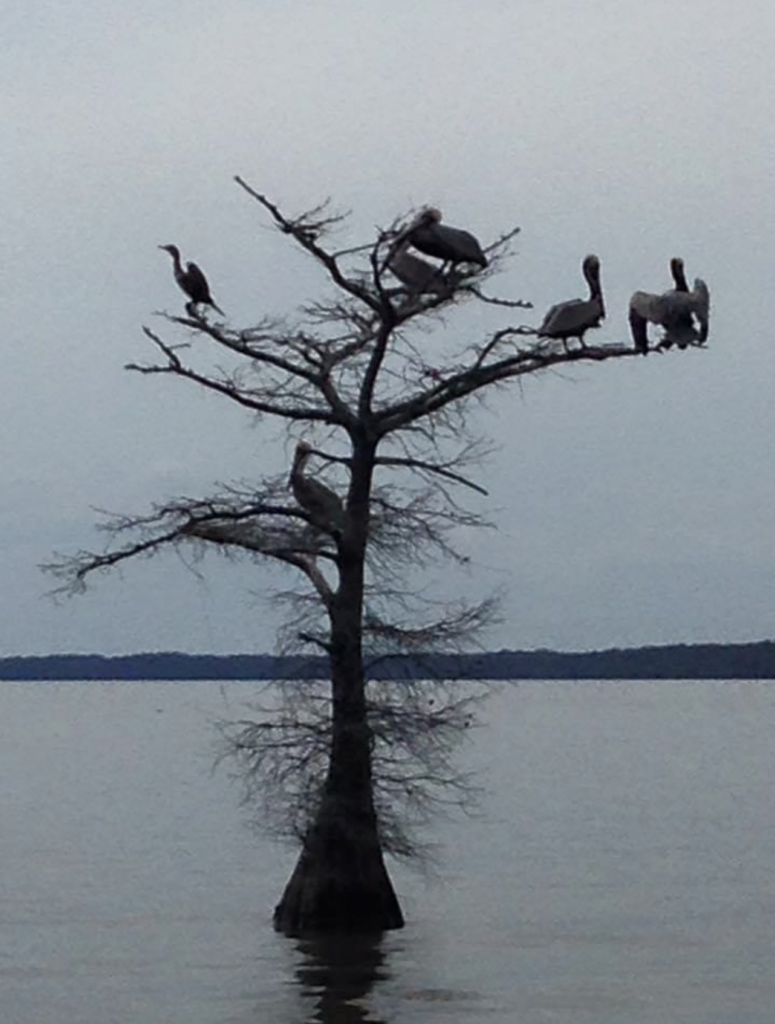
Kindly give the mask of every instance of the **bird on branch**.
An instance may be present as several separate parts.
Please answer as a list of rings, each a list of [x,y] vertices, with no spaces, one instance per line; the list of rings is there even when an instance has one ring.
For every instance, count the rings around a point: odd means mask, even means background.
[[[412,243],[410,238],[407,237],[395,245],[387,263],[388,268],[409,292],[441,294],[453,290],[459,279],[455,272],[445,273],[436,265],[431,264],[407,251]]]
[[[709,331],[710,297],[708,286],[704,280],[695,277],[692,289],[678,298],[679,306],[683,307],[685,318],[666,329],[660,348],[670,348],[674,342],[683,350],[691,344],[703,345],[707,342]]]
[[[542,323],[537,332],[538,336],[562,341],[565,346],[570,338],[577,338],[584,348],[584,335],[589,328],[597,328],[605,317],[605,311],[600,278],[600,260],[595,254],[585,256],[582,265],[582,273],[589,286],[589,298],[570,300],[553,305],[546,314]]]
[[[173,269],[175,280],[182,291],[188,296],[190,301],[186,303],[186,308],[189,313],[194,314],[196,305],[209,305],[224,317],[225,315],[223,311],[212,298],[206,277],[199,267],[194,262],[188,262],[184,269],[177,246],[170,244],[158,246],[159,248],[169,253],[173,260]]]
[[[442,214],[437,208],[429,207],[421,211],[401,235],[399,240],[406,240],[422,253],[453,264],[460,263],[469,263],[476,264],[483,268],[487,267],[488,262],[479,242],[470,232],[441,224]]]
[[[674,256],[669,263],[675,287],[661,294],[655,294],[637,290],[631,297],[629,307],[629,321],[635,349],[645,355],[648,351],[648,322],[663,327],[665,333],[657,348],[670,349],[674,343],[683,350],[691,344],[702,344],[707,340],[709,321],[710,298],[707,286],[701,279],[695,279],[691,292],[686,281],[683,259]]]
[[[334,532],[341,531],[344,524],[344,508],[340,497],[331,489],[319,481],[304,474],[305,467],[312,454],[313,448],[303,441],[297,444],[289,480],[289,484],[297,502],[310,516],[314,524],[322,529]]]

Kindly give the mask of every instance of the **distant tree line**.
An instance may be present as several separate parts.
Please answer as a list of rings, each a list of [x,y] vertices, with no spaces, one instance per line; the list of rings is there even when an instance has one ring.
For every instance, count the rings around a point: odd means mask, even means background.
[[[411,680],[433,678],[515,681],[522,680],[673,679],[775,679],[775,640],[742,644],[706,644],[654,646],[575,653],[548,650],[520,651],[503,650],[476,654],[438,654],[384,657],[370,669],[370,678],[382,680]],[[93,654],[73,654],[0,658],[0,680],[124,680],[129,681],[152,680],[186,681],[201,680],[281,680],[328,679],[328,660],[319,656],[224,655],[194,655],[177,652],[158,652],[112,657]]]

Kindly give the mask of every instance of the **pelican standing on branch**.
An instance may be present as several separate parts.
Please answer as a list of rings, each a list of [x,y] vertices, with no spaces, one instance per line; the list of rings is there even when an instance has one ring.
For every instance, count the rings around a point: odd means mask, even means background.
[[[453,264],[460,263],[469,263],[476,264],[483,268],[487,267],[488,262],[479,242],[474,235],[467,231],[441,224],[442,214],[437,208],[430,207],[420,211],[401,237],[409,241],[416,249],[425,254]]]
[[[185,269],[182,264],[179,249],[174,244],[159,245],[159,248],[169,253],[173,260],[173,269],[175,280],[183,292],[188,296],[190,301],[185,304],[190,314],[194,306],[201,305],[209,305],[224,317],[224,312],[214,301],[211,295],[206,277],[199,267],[194,262],[188,262]]]
[[[309,514],[315,526],[331,532],[341,531],[344,523],[344,508],[340,497],[331,489],[319,481],[304,475],[304,469],[314,450],[304,441],[297,444],[289,480],[289,484],[298,505]]]
[[[674,256],[669,263],[675,287],[661,294],[638,291],[631,296],[629,307],[629,321],[635,349],[645,355],[648,351],[648,322],[663,327],[665,332],[657,348],[670,349],[674,343],[684,350],[689,344],[704,343],[708,338],[710,299],[707,285],[700,279],[695,279],[693,288],[690,292],[686,279],[683,259]]]
[[[584,348],[584,335],[588,329],[598,327],[605,316],[605,311],[600,278],[600,260],[595,254],[585,256],[582,265],[582,273],[589,286],[589,299],[574,299],[559,303],[550,308],[537,332],[538,336],[562,341],[565,346],[570,338],[577,338]]]

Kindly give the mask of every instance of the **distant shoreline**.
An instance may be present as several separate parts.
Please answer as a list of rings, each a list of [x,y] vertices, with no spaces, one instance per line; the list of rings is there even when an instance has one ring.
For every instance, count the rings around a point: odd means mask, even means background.
[[[397,680],[431,678],[516,681],[520,680],[681,679],[775,679],[775,640],[737,644],[687,644],[610,649],[590,652],[526,651],[505,650],[467,654],[431,654],[424,656],[380,658],[369,673],[372,678]],[[0,681],[148,681],[195,681],[199,680],[248,681],[328,678],[324,659],[317,656],[227,655],[195,655],[176,652],[152,652],[121,656],[105,656],[97,654],[60,654],[0,658]]]

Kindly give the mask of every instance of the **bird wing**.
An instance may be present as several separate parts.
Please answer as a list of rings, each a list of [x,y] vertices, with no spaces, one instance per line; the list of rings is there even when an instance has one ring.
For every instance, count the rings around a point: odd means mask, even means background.
[[[567,303],[556,303],[548,309],[540,326],[538,332],[539,334],[552,328],[555,317],[561,312],[563,307]],[[573,301],[582,301],[580,300],[570,300]]]
[[[631,302],[629,313],[629,322],[635,349],[641,353],[646,354],[648,350],[647,320]]]
[[[391,258],[388,265],[395,277],[411,290],[440,292],[449,286],[446,276],[441,274],[439,266],[430,264],[416,256],[402,250],[395,253]]]
[[[412,245],[421,252],[439,259],[457,262],[468,262],[477,263],[483,267],[488,264],[478,240],[467,231],[438,224],[427,224],[420,226],[411,232],[409,236]]]
[[[454,260],[457,254],[455,249],[440,235],[437,225],[427,225],[419,227],[411,233],[410,238],[412,245],[421,252],[433,257],[444,260]]]
[[[694,280],[693,293],[695,296],[695,315],[699,324],[698,340],[702,343],[707,340],[709,330],[710,296],[708,287],[704,280],[698,278]]]
[[[190,289],[189,293],[195,302],[209,303],[212,301],[210,295],[209,286],[206,277],[199,267],[193,262],[187,263],[187,276]]]
[[[467,231],[442,225],[436,225],[436,232],[459,254],[458,259],[462,255],[466,261],[480,264],[483,267],[487,265],[487,261],[477,237]]]
[[[644,319],[652,323],[667,328],[674,328],[683,329],[686,325],[691,323],[692,293],[675,290],[671,290],[661,294],[655,294],[639,291],[634,293],[630,300],[630,309],[635,311]]]
[[[189,262],[187,266],[186,281],[185,289],[195,304],[204,304],[209,305],[219,313],[225,317],[224,311],[217,305],[212,296],[209,289],[209,285],[204,274],[196,264]]]
[[[629,308],[631,313],[635,313],[644,320],[659,323],[661,323],[659,309],[660,296],[643,291],[637,291],[630,297]]]
[[[539,330],[539,334],[545,333],[549,335],[571,331],[586,325],[590,315],[590,300],[574,299],[556,304],[549,309]]]
[[[344,520],[344,508],[341,498],[330,488],[314,478],[305,477],[296,493],[301,505],[323,525],[341,528]]]

